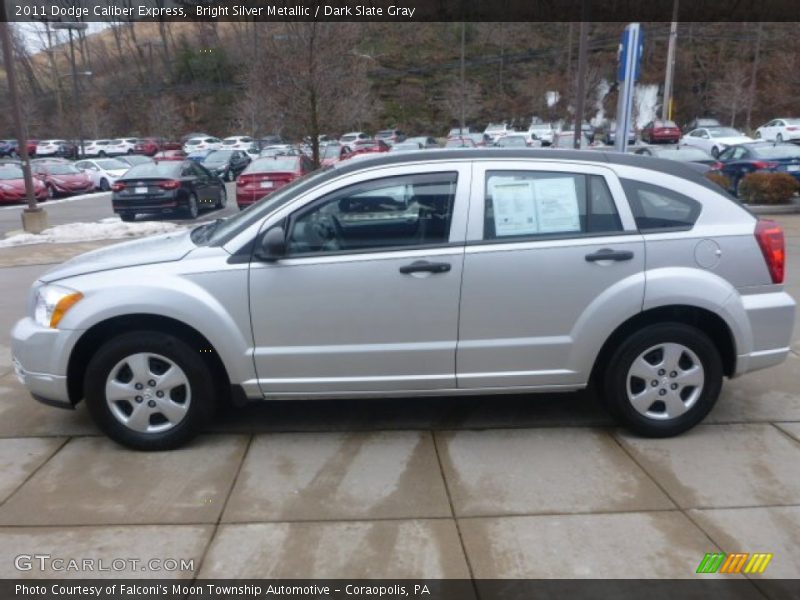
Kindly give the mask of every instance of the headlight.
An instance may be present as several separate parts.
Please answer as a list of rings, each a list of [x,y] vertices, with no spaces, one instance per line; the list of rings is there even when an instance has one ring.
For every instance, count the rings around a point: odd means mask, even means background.
[[[36,323],[43,327],[47,327],[56,328],[58,324],[69,309],[82,299],[84,295],[79,292],[63,287],[55,285],[44,285],[37,291],[34,308],[34,319]]]

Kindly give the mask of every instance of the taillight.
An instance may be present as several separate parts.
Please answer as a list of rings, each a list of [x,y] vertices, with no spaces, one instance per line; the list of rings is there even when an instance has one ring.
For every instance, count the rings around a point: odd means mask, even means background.
[[[250,183],[254,182],[255,178],[253,175],[240,175],[236,181],[236,186],[244,186]]]
[[[111,190],[115,192],[123,191],[126,187],[125,183],[120,182],[116,182],[111,185]]]
[[[177,189],[181,186],[181,182],[177,180],[169,180],[163,182],[159,184],[159,187],[166,190],[172,190]]]
[[[724,166],[724,164],[718,161],[713,163],[712,163],[711,167],[710,165],[711,170],[717,170],[717,171],[721,170]]]
[[[753,165],[758,169],[764,170],[765,169],[772,169],[777,167],[778,163],[773,162],[761,161],[754,161]]]
[[[787,126],[786,129],[788,131],[794,131],[798,129],[798,127],[794,126]]]
[[[782,229],[779,224],[771,220],[758,220],[755,230],[755,236],[763,254],[773,283],[778,284],[783,283],[785,270],[785,253],[784,234]]]

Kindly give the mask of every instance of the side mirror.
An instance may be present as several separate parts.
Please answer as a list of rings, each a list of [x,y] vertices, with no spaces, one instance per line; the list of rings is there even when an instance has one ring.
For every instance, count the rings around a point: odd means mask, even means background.
[[[278,226],[271,229],[262,237],[260,250],[258,254],[259,258],[268,261],[275,261],[285,256],[286,250],[286,234],[283,227]]]

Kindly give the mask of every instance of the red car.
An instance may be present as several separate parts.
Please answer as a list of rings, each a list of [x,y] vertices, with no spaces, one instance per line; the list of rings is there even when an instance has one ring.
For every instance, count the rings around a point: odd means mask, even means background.
[[[62,162],[38,162],[31,165],[33,175],[45,185],[48,198],[53,198],[59,195],[69,195],[90,193],[94,191],[94,183],[88,175],[75,167],[72,163]]]
[[[162,138],[145,138],[140,140],[135,145],[133,150],[135,154],[140,154],[152,157],[156,155],[157,153],[168,150],[181,150],[181,145],[177,142],[170,142]]]
[[[347,158],[357,155],[363,154],[387,152],[390,150],[390,146],[381,140],[361,140],[354,142],[351,147],[353,149]]]
[[[156,162],[161,161],[182,161],[187,158],[187,154],[181,150],[177,149],[170,150],[161,151],[152,156]]]
[[[23,173],[22,169],[15,165],[4,165],[0,167],[0,203],[8,203],[25,202],[27,198]],[[35,197],[40,201],[45,201],[48,195],[46,186],[38,179],[34,177],[33,180]]]
[[[666,120],[654,120],[645,125],[641,132],[641,137],[643,141],[650,144],[657,143],[678,143],[681,137],[681,131],[674,121]]]
[[[313,164],[305,155],[297,156],[280,155],[280,156],[258,158],[249,165],[236,180],[236,201],[240,209],[244,209],[274,191],[288,184],[313,170]]]
[[[348,146],[337,144],[329,144],[320,149],[320,162],[322,166],[329,166],[348,158],[351,152]]]

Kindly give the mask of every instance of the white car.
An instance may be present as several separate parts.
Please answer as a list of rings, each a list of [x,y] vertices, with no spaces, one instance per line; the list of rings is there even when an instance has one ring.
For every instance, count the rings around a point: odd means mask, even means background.
[[[136,138],[121,138],[109,140],[104,151],[107,156],[112,156],[129,154],[133,154],[135,145],[140,141]]]
[[[100,158],[96,159],[86,159],[75,162],[75,167],[87,173],[92,180],[96,189],[107,191],[111,190],[111,186],[130,169],[129,165],[119,160],[111,158]]]
[[[111,140],[107,139],[97,139],[84,142],[84,156],[106,156],[107,152],[106,150]]]
[[[542,145],[551,145],[555,136],[555,132],[551,123],[535,123],[530,125],[528,132],[529,137],[540,141]]]
[[[252,137],[248,136],[232,136],[222,139],[222,149],[239,150],[249,151],[254,141]]]
[[[747,143],[755,141],[754,139],[733,128],[727,127],[709,127],[707,128],[700,128],[692,130],[681,138],[680,144],[698,147],[709,153],[716,159],[724,149],[730,146]]]
[[[339,138],[339,143],[343,145],[347,145],[352,146],[357,141],[368,140],[372,138],[369,135],[363,132],[351,132],[343,135]]]
[[[68,144],[65,140],[55,139],[57,140],[43,140],[39,142],[36,147],[36,157],[55,156],[61,147]]]
[[[771,121],[757,128],[756,133],[756,137],[767,141],[774,141],[780,143],[785,141],[800,140],[800,119],[794,118],[779,118]]]
[[[507,136],[512,131],[506,123],[489,123],[484,131],[484,134],[490,137],[492,143],[496,142],[499,138]]]
[[[210,137],[202,137],[190,138],[184,143],[183,150],[188,154],[200,150],[218,150],[222,148],[223,144],[221,139],[209,136]]]

